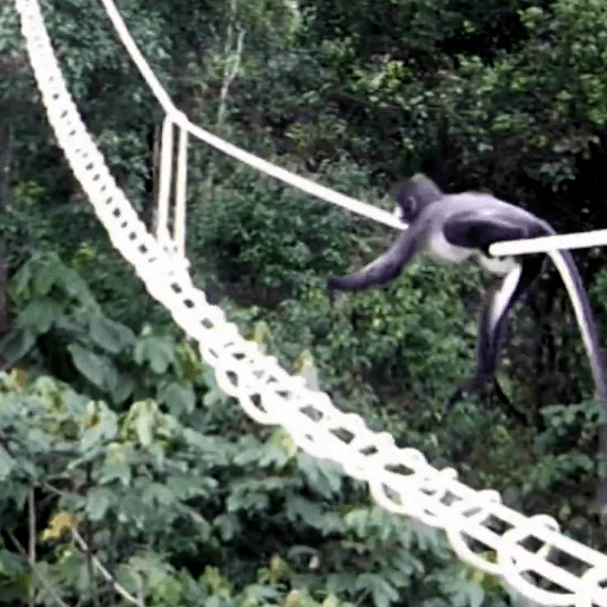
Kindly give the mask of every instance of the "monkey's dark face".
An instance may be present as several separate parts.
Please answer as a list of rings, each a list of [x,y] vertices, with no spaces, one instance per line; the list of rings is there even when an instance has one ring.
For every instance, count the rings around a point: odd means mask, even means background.
[[[424,176],[417,175],[407,181],[398,183],[393,190],[392,194],[398,204],[393,213],[399,220],[405,223],[410,224],[415,221],[424,207],[433,202],[441,198],[442,194],[441,190],[430,180]]]
[[[410,221],[416,217],[419,209],[419,205],[416,197],[412,195],[407,196],[405,200],[400,203],[402,214],[406,221]]]
[[[401,199],[397,199],[397,204],[394,211],[395,216],[401,221],[408,224],[412,222],[417,216],[419,206],[415,196],[409,196],[403,200]]]
[[[394,212],[400,221],[409,224],[415,221],[421,209],[420,200],[420,185],[410,180],[403,184],[399,184],[396,188],[393,194],[397,204]]]

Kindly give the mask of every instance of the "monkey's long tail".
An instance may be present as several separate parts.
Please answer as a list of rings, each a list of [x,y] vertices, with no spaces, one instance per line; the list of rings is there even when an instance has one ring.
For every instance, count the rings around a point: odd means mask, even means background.
[[[558,250],[548,252],[560,273],[571,300],[591,367],[592,374],[595,386],[595,397],[598,402],[599,410],[599,425],[598,429],[599,447],[597,456],[598,460],[598,470],[600,481],[596,499],[598,509],[604,509],[607,505],[607,373],[604,358],[599,339],[597,325],[579,271],[569,250]]]

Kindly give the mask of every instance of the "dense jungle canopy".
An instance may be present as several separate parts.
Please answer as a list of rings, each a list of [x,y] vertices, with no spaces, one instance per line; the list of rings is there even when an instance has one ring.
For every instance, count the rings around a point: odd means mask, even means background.
[[[58,147],[33,80],[13,1],[0,2],[0,366],[0,605],[115,605],[253,607],[271,604],[334,607],[497,607],[514,601],[501,581],[457,562],[442,534],[373,505],[365,486],[348,478],[339,467],[301,454],[281,429],[259,427],[219,390],[211,370],[114,249]],[[197,124],[262,157],[354,197],[391,209],[389,190],[395,182],[422,170],[447,191],[482,190],[527,208],[566,233],[607,227],[607,1],[595,0],[122,0],[116,3],[141,50],[175,102]],[[393,243],[395,232],[285,186],[195,141],[190,144],[187,249],[195,282],[252,339],[313,386],[328,391],[339,408],[361,414],[372,428],[391,432],[399,444],[421,449],[435,467],[453,466],[470,486],[500,489],[507,504],[528,514],[549,513],[574,537],[605,552],[605,531],[587,512],[596,484],[597,412],[588,363],[565,289],[551,264],[513,316],[497,376],[506,398],[491,388],[445,412],[445,399],[474,368],[478,310],[491,278],[473,266],[451,268],[428,261],[417,262],[390,288],[338,297],[332,308],[326,293],[326,276],[355,270]],[[64,75],[83,118],[117,180],[150,228],[154,227],[162,111],[121,46],[99,0],[43,0],[43,14]],[[574,252],[597,316],[607,331],[607,249]]]

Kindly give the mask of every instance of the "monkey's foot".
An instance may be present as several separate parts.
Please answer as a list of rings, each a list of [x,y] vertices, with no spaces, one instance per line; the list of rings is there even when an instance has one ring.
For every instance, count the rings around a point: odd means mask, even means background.
[[[468,397],[471,392],[467,386],[461,387],[454,391],[448,400],[447,404],[449,409],[453,407],[456,403]]]
[[[344,279],[338,276],[334,275],[331,275],[333,276],[330,276],[327,283],[327,287],[330,292],[336,290],[343,288],[343,285]]]
[[[450,408],[459,401],[469,397],[469,396],[482,388],[488,380],[484,376],[480,377],[476,376],[458,388],[451,396],[448,401],[448,407]]]

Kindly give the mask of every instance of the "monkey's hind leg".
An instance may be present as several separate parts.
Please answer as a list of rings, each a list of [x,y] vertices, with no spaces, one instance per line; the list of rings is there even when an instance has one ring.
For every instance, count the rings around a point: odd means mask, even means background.
[[[541,273],[545,255],[527,255],[506,277],[499,288],[494,287],[489,290],[481,316],[479,330],[479,338],[477,348],[477,367],[475,376],[454,392],[448,402],[449,408],[463,398],[477,391],[493,379],[497,368],[497,361],[506,332],[509,315],[514,305],[523,296],[537,276]]]

